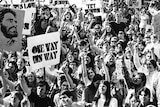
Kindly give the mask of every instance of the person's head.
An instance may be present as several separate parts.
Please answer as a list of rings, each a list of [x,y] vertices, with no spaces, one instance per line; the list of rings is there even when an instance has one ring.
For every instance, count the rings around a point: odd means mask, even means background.
[[[58,81],[57,82],[59,83],[57,83],[61,91],[62,90],[68,90],[68,83],[64,75],[63,74],[58,77]]]
[[[95,63],[95,67],[96,66],[101,68],[101,63],[102,65],[100,55],[97,55],[94,59]]]
[[[132,41],[137,42],[137,38],[138,38],[135,32],[133,32],[132,35]]]
[[[69,52],[67,55],[67,61],[69,62],[73,62],[74,60],[74,55],[73,57],[72,52]]]
[[[74,74],[77,70],[78,68],[78,67],[76,62],[74,61],[69,63],[69,66],[72,70]]]
[[[118,41],[118,43],[116,45],[115,49],[116,53],[121,54],[122,54],[123,50],[123,46],[121,45],[123,45],[122,41]]]
[[[90,12],[87,14],[88,19],[89,23],[94,17],[94,14]]]
[[[140,103],[145,106],[146,105],[150,103],[150,99],[151,93],[149,89],[145,87],[141,89],[138,94],[139,96]]]
[[[144,86],[146,82],[146,77],[144,73],[135,73],[132,78],[133,84],[137,86],[141,85],[142,84]]]
[[[15,61],[9,61],[6,66],[6,70],[10,73],[17,73],[18,67]]]
[[[50,15],[51,14],[50,9],[48,6],[44,5],[42,8],[42,15],[44,15],[46,19],[48,19]]]
[[[101,31],[101,25],[100,24],[96,24],[94,27],[95,32],[97,32],[97,33]]]
[[[151,33],[146,33],[144,37],[145,44],[149,44],[151,41],[151,37],[150,39]]]
[[[115,56],[113,54],[109,54],[108,57],[108,64],[111,65],[115,64]]]
[[[73,100],[72,100],[74,96],[73,95],[71,91],[65,91],[67,90],[63,91],[60,93],[60,107],[71,107],[73,102]]]
[[[119,23],[121,20],[121,15],[118,11],[115,15],[116,22]]]
[[[36,81],[36,76],[34,72],[28,72],[26,73],[27,81],[30,83],[34,83],[32,82]]]
[[[64,17],[64,21],[72,21],[72,16],[71,12],[66,12],[68,13],[65,13]]]
[[[11,103],[10,104],[14,107],[19,107],[21,102],[23,99],[23,94],[22,93],[17,91],[13,91],[12,93],[11,91],[11,100],[10,98]]]
[[[112,37],[111,40],[110,44],[111,46],[115,46],[118,40],[118,38],[116,37]]]
[[[84,57],[85,64],[89,64],[91,61],[91,57],[90,56],[86,54]]]
[[[8,8],[6,9],[2,9],[0,12],[0,27],[1,31],[6,38],[10,39],[18,36],[17,25],[16,13],[12,10]]]
[[[125,40],[125,35],[124,31],[119,31],[118,36],[119,40]]]
[[[95,87],[98,88],[99,84],[102,79],[102,76],[98,74],[97,73],[94,77],[92,82]]]
[[[145,47],[145,43],[144,42],[141,42],[138,44],[138,48],[140,52],[144,52],[143,51]]]
[[[142,33],[138,32],[137,31],[137,35],[138,39],[137,37],[137,42],[142,42],[144,38],[144,35]]]
[[[157,64],[155,60],[151,59],[152,60],[146,60],[145,62],[145,66],[149,72],[152,72],[157,69]]]
[[[19,58],[17,61],[17,65],[19,70],[22,70],[25,66],[26,61],[25,60],[24,58]]]
[[[103,94],[107,96],[108,95],[110,95],[110,83],[107,81],[102,80],[102,82],[101,80],[99,86],[98,90],[100,94]]]
[[[158,38],[156,34],[152,34],[151,37],[151,41],[152,43],[156,43],[158,40]]]
[[[37,83],[37,95],[42,98],[45,98],[49,90],[49,86],[47,82],[45,81],[39,81],[41,82]]]
[[[93,79],[95,75],[94,69],[91,67],[87,70],[88,78],[89,80],[93,80]]]
[[[132,58],[132,54],[131,49],[128,48],[130,47],[127,47],[125,52],[126,58],[127,59],[131,59]]]
[[[102,48],[104,52],[108,52],[109,49],[111,47],[109,46],[109,42],[107,40],[104,41],[103,44]],[[107,38],[106,38],[107,39]]]

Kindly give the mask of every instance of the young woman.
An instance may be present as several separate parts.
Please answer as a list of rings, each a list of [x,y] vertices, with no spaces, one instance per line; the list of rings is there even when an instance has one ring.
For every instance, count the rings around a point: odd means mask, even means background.
[[[107,81],[102,80],[102,82],[101,80],[96,94],[93,103],[94,101],[93,107],[108,107],[110,102],[111,97],[110,92],[110,83]]]
[[[139,98],[140,104],[139,102],[138,107],[149,107],[147,106],[151,107],[155,107],[152,102],[150,102],[151,93],[149,89],[145,87],[143,88],[139,91]]]

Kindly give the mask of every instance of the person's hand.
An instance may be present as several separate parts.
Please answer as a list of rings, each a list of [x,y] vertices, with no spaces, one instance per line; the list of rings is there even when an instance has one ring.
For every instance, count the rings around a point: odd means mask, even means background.
[[[79,57],[82,59],[80,60],[84,60],[84,56],[87,54],[85,52],[81,52],[79,55]]]
[[[91,34],[87,34],[88,40],[90,45],[92,46],[94,44],[93,40],[93,36]]]
[[[17,74],[19,80],[21,80],[23,77],[23,71],[19,71]]]
[[[65,60],[62,66],[62,71],[66,74],[68,74],[69,69],[68,68],[68,62],[66,61]]]
[[[134,49],[137,53],[138,51],[138,44],[137,42],[134,46]]]

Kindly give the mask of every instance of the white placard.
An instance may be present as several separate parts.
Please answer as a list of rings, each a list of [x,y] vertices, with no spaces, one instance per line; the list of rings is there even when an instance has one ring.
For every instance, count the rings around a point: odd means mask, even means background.
[[[60,33],[58,32],[53,32],[55,33],[51,33],[40,35],[27,38],[28,50],[30,64],[33,71],[38,69],[41,68],[46,67],[51,65],[55,65],[59,63],[60,59]]]

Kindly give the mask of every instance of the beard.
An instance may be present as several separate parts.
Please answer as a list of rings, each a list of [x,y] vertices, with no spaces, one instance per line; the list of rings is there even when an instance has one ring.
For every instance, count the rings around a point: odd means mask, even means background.
[[[10,39],[15,37],[19,37],[18,36],[17,28],[13,26],[14,27],[10,27],[8,30],[7,27],[5,25],[1,24],[1,30],[3,34],[5,37]],[[10,31],[15,28],[17,30],[14,31]]]

